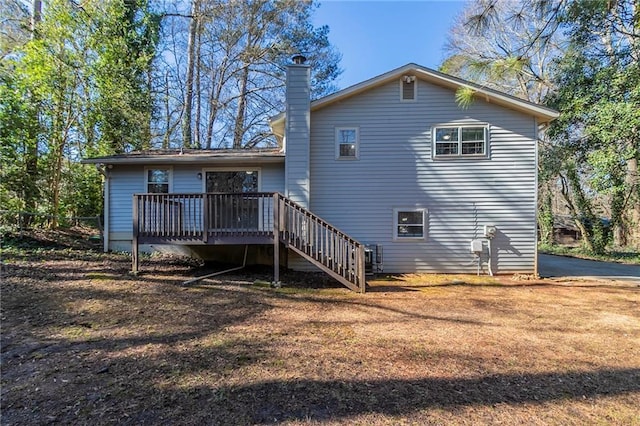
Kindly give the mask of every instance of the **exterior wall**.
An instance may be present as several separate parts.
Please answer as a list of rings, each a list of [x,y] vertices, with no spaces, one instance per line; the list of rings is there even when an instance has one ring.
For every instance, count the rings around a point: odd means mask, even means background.
[[[109,170],[110,181],[109,188],[110,206],[109,219],[109,249],[116,251],[130,251],[132,239],[132,224],[133,194],[146,192],[145,183],[145,167],[150,168],[156,167],[161,168],[168,165],[146,166],[138,165],[132,166],[115,166]],[[197,174],[206,170],[218,168],[235,168],[232,164],[218,167],[212,164],[203,164],[201,165],[172,165],[171,192],[176,193],[200,193],[204,191],[204,179],[198,179]],[[266,164],[264,165],[241,165],[236,168],[255,167],[260,170],[259,177],[260,191],[267,192],[284,192],[284,168],[282,164]],[[151,247],[140,246],[142,251],[152,251]]]
[[[534,118],[477,99],[467,110],[457,107],[453,91],[419,80],[416,102],[401,102],[398,81],[391,82],[312,113],[311,130],[311,210],[335,226],[362,242],[382,244],[384,251],[384,272],[476,272],[469,246],[472,239],[482,237],[484,224],[496,225],[498,233],[492,242],[493,259],[492,264],[494,273],[534,272],[536,237],[536,126]],[[490,124],[487,159],[432,160],[431,128],[436,124]],[[394,208],[422,207],[427,209],[426,239],[419,241],[394,241]],[[359,128],[359,158],[355,160],[335,160],[335,127],[352,127]]]
[[[310,122],[310,69],[308,65],[289,65],[287,72],[286,112],[287,116],[285,145],[287,158],[285,168],[285,195],[305,207],[309,207],[309,160]]]

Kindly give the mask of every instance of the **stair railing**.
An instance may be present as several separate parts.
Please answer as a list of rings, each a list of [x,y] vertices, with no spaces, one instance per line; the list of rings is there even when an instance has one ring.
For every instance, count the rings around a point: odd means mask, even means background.
[[[364,252],[364,245],[338,229],[307,209],[282,195],[278,194],[278,208],[279,216],[278,223],[280,240],[305,258],[354,291],[365,292]]]

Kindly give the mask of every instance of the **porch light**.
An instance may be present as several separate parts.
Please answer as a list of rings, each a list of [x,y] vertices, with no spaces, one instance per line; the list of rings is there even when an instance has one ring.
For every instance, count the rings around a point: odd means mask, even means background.
[[[202,180],[202,173],[200,172],[197,173],[197,178],[200,180]]]

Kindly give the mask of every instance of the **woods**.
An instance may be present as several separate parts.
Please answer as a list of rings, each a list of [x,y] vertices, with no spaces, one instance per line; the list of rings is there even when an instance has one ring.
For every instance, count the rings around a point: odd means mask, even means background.
[[[638,171],[640,152],[640,9],[635,1],[558,1],[522,0],[518,2],[484,0],[472,4],[464,11],[451,31],[447,48],[448,56],[441,66],[442,70],[534,102],[542,103],[561,112],[560,118],[542,132],[539,147],[539,225],[542,242],[552,243],[554,215],[569,213],[580,230],[586,250],[602,254],[609,245],[640,249],[640,182]],[[457,94],[462,105],[473,101],[473,91]]]
[[[244,149],[275,144],[268,131],[267,119],[284,109],[284,65],[294,53],[304,52],[313,67],[313,88],[315,97],[333,90],[332,83],[339,74],[339,55],[328,41],[328,27],[314,27],[310,21],[316,3],[296,0],[231,2],[221,1],[164,2],[144,0],[71,1],[67,0],[33,1],[1,0],[2,17],[0,79],[0,134],[2,150],[0,196],[4,221],[15,220],[16,212],[38,213],[46,217],[48,226],[57,227],[59,217],[100,215],[102,207],[100,171],[78,163],[81,158],[157,148],[231,148]],[[23,218],[26,224],[38,217],[30,215]]]
[[[340,54],[330,43],[328,27],[311,24],[316,2],[291,0],[193,0],[187,1],[115,0],[78,2],[69,0],[0,0],[0,215],[3,223],[12,223],[20,212],[37,213],[22,218],[24,224],[35,220],[56,228],[63,217],[101,215],[102,205],[100,170],[78,163],[81,158],[150,149],[185,148],[223,148],[246,149],[274,145],[266,120],[284,109],[284,66],[294,53],[304,53],[311,65],[313,98],[333,92],[340,72]],[[640,159],[640,9],[635,1],[522,0],[512,1],[483,0],[469,3],[450,29],[441,71],[559,110],[562,116],[539,134],[538,224],[542,243],[553,243],[554,215],[569,214],[581,232],[586,249],[599,254],[614,246],[640,250],[640,185],[637,166]],[[462,90],[456,96],[462,108],[475,100],[473,90]]]

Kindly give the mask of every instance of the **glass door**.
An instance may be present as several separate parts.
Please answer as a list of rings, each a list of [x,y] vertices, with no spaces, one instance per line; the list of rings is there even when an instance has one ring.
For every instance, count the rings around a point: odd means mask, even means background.
[[[219,194],[209,198],[210,228],[232,232],[237,231],[257,230],[259,221],[259,198],[246,194],[258,192],[258,170],[239,170],[237,171],[206,171],[206,192]]]

